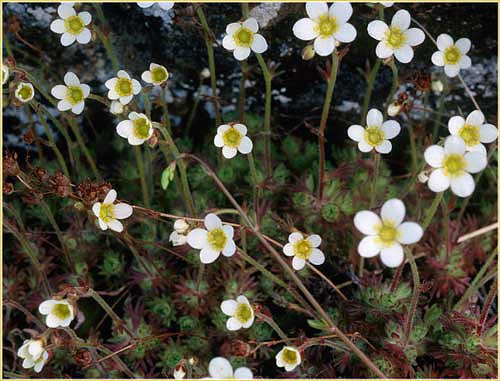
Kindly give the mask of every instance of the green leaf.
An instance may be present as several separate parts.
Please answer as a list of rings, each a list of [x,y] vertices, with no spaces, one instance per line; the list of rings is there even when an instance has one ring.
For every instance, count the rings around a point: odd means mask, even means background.
[[[161,177],[161,186],[163,190],[167,189],[171,181],[173,180],[175,171],[176,164],[174,161],[173,163],[163,170]]]
[[[323,331],[327,331],[329,327],[327,323],[323,320],[308,319],[307,322],[310,327]]]

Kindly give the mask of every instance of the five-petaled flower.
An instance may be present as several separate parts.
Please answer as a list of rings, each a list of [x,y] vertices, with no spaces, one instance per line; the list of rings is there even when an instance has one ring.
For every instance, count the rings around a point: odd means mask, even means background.
[[[415,243],[419,241],[423,234],[423,230],[419,224],[412,222],[403,222],[406,211],[404,204],[400,199],[390,199],[383,204],[380,217],[372,211],[361,211],[356,214],[354,218],[354,224],[358,230],[366,236],[360,242],[358,246],[358,253],[363,257],[368,258],[376,256],[380,253],[380,258],[383,264],[392,268],[400,266],[404,258],[402,244],[407,245]]]
[[[72,72],[67,72],[64,77],[64,81],[65,85],[56,85],[51,90],[51,94],[56,98],[60,100],[57,105],[57,108],[61,111],[71,110],[74,114],[79,114],[83,111],[85,103],[85,99],[90,95],[90,87],[86,84],[81,84],[79,78]]]
[[[63,299],[59,300],[55,299],[51,299],[43,302],[39,305],[39,311],[42,315],[46,315],[46,325],[50,328],[64,327],[68,327],[74,318],[75,314],[73,305],[67,300]]]
[[[292,232],[288,238],[289,242],[283,247],[283,251],[286,256],[293,256],[292,267],[296,270],[301,270],[305,265],[307,261],[315,265],[320,265],[324,263],[325,259],[324,253],[318,248],[322,241],[319,235],[315,234],[305,237],[300,232]]]
[[[200,258],[201,262],[206,264],[214,262],[219,257],[220,253],[227,257],[234,255],[236,248],[233,238],[234,232],[233,227],[229,225],[223,225],[221,219],[216,215],[211,213],[206,215],[204,221],[205,229],[198,228],[194,229],[188,234],[187,241],[190,246],[200,250]]]
[[[468,115],[466,119],[460,116],[454,116],[449,119],[448,127],[450,134],[460,136],[465,142],[467,151],[477,151],[487,155],[486,149],[482,143],[491,143],[497,139],[498,135],[498,130],[494,125],[486,123],[485,122],[484,114],[479,110],[475,110]]]
[[[289,346],[284,346],[281,350],[275,357],[276,361],[276,365],[279,367],[284,367],[287,372],[289,372],[296,368],[301,362],[301,355],[299,351],[295,347]]]
[[[225,358],[221,357],[216,357],[211,360],[209,364],[208,371],[211,379],[237,379],[244,380],[253,379],[253,374],[250,369],[246,367],[242,367],[238,368],[234,371],[232,366],[230,362]]]
[[[226,300],[221,303],[221,309],[224,314],[231,317],[226,321],[226,326],[228,330],[233,331],[238,330],[242,328],[249,328],[253,324],[254,318],[254,312],[252,307],[248,300],[244,295],[239,295],[236,300]]]
[[[16,99],[23,103],[26,103],[32,100],[35,94],[33,85],[31,83],[25,82],[19,82],[15,90],[15,95]]]
[[[246,21],[231,23],[226,27],[226,35],[223,39],[222,43],[224,48],[233,52],[234,58],[240,61],[247,59],[251,51],[258,53],[262,53],[266,51],[268,47],[268,45],[265,39],[262,35],[257,33],[259,28],[256,19],[252,18],[248,18]]]
[[[26,369],[32,368],[36,373],[40,372],[47,361],[49,355],[45,348],[43,340],[39,339],[31,339],[29,340],[24,340],[23,345],[18,349],[17,354],[19,357],[23,359],[22,367]]]
[[[107,97],[111,100],[119,100],[123,105],[127,105],[132,100],[134,95],[136,95],[141,91],[141,87],[140,83],[136,80],[131,78],[127,72],[123,70],[119,70],[117,73],[117,77],[112,78],[106,81],[105,86],[109,89]]]
[[[425,161],[434,169],[429,177],[428,184],[431,191],[436,192],[443,192],[451,186],[452,192],[460,197],[467,197],[471,195],[475,188],[475,183],[473,178],[470,173],[477,173],[483,170],[487,164],[487,158],[484,153],[476,151],[466,152],[467,146],[463,139],[458,136],[452,135],[447,137],[444,143],[444,148],[438,145],[433,145],[427,148],[424,153]]]
[[[129,145],[140,145],[149,139],[150,139],[154,131],[152,123],[146,115],[141,113],[131,112],[128,116],[129,119],[121,121],[116,128],[118,135],[124,138],[128,139]]]
[[[82,44],[87,44],[91,38],[91,32],[86,26],[90,24],[92,18],[90,12],[80,12],[77,14],[71,3],[63,3],[58,7],[57,11],[60,18],[53,21],[50,25],[50,29],[54,32],[61,35],[60,41],[63,46],[68,46],[72,44],[76,41]]]
[[[437,38],[436,43],[439,50],[434,53],[431,58],[434,65],[439,66],[444,66],[444,71],[448,77],[454,77],[459,74],[460,69],[468,69],[471,65],[471,59],[466,55],[469,51],[471,47],[471,41],[467,38],[460,38],[455,43],[451,36],[447,34],[440,34]]]
[[[234,124],[225,124],[218,127],[216,136],[214,138],[214,145],[219,148],[222,147],[222,152],[224,157],[229,159],[235,157],[238,151],[243,154],[247,154],[251,152],[253,147],[253,144],[250,138],[246,136],[247,132],[247,128],[244,124],[236,123]]]
[[[107,194],[103,202],[104,203],[97,202],[93,204],[92,209],[94,215],[98,218],[98,222],[101,229],[104,230],[110,229],[117,232],[123,232],[123,224],[118,220],[125,219],[131,216],[133,212],[133,208],[129,205],[125,203],[114,204],[118,193],[112,188]]]
[[[296,37],[304,41],[314,40],[314,50],[321,56],[327,56],[333,53],[338,41],[340,43],[348,43],[353,41],[357,35],[356,29],[348,22],[353,12],[352,6],[348,3],[334,3],[329,9],[326,2],[308,2],[306,5],[306,12],[309,17],[298,20],[293,27],[293,32]]]
[[[412,47],[419,45],[424,42],[425,36],[422,30],[415,28],[410,28],[411,17],[408,11],[404,10],[399,10],[394,15],[391,22],[391,26],[380,20],[371,21],[368,25],[368,32],[370,36],[379,41],[376,48],[376,56],[382,59],[386,59],[394,55],[397,60],[402,63],[408,63],[413,59],[414,53]]]
[[[155,85],[161,85],[166,82],[169,76],[167,69],[163,66],[155,63],[151,63],[149,69],[149,70],[143,72],[141,76],[142,80],[148,83]]]
[[[367,113],[366,120],[366,128],[359,125],[353,125],[348,128],[348,136],[354,141],[358,142],[358,147],[361,152],[369,152],[374,148],[377,152],[385,154],[390,152],[392,149],[392,143],[388,140],[396,137],[399,133],[401,128],[398,122],[393,120],[388,120],[384,122],[382,113],[376,109],[372,109]]]

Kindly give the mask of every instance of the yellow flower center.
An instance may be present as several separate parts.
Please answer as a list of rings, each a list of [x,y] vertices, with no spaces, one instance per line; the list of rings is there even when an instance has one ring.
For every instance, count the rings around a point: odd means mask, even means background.
[[[332,35],[338,31],[339,27],[336,18],[329,15],[329,14],[325,14],[321,16],[320,16],[315,26],[315,31],[322,37],[328,37]]]
[[[457,65],[459,62],[461,57],[461,53],[459,49],[454,45],[452,45],[445,50],[444,55],[444,60],[445,64],[450,65]]]
[[[443,162],[443,169],[446,176],[451,177],[459,177],[464,171],[467,165],[465,160],[463,156],[459,154],[449,154],[444,157]]]
[[[406,34],[398,27],[390,27],[388,31],[386,33],[386,38],[388,45],[392,47],[393,49],[397,49],[403,46],[407,39]]]
[[[290,365],[298,363],[297,362],[297,352],[293,350],[286,348],[283,350],[282,357],[283,361]]]
[[[312,245],[307,239],[303,239],[294,243],[294,255],[299,258],[302,259],[307,260],[310,256],[312,253]]]
[[[244,47],[251,47],[252,44],[254,39],[254,32],[249,29],[245,27],[242,27],[236,31],[233,36],[234,39],[236,43],[236,45]]]
[[[384,220],[380,226],[376,228],[377,232],[377,242],[383,246],[387,247],[391,246],[398,239],[399,233],[396,226],[394,222],[390,220]]]
[[[480,143],[479,136],[479,127],[477,126],[465,124],[458,132],[459,136],[463,139],[467,146],[471,147],[476,145]]]
[[[99,214],[99,218],[106,223],[114,219],[114,205],[112,204],[104,204],[104,202],[101,206]]]
[[[164,82],[168,77],[168,73],[166,69],[162,67],[156,67],[151,70],[151,75],[153,83],[160,84]]]
[[[140,139],[146,139],[149,137],[151,125],[150,121],[146,118],[145,117],[141,117],[132,121],[133,123],[133,135]]]
[[[32,97],[33,93],[31,86],[24,84],[23,85],[22,83],[21,88],[18,93],[22,100],[28,100]]]
[[[133,88],[131,79],[125,78],[118,78],[118,82],[117,80],[115,87],[115,90],[121,98],[122,97],[132,95]]]
[[[58,318],[62,320],[69,318],[71,316],[71,312],[69,306],[66,304],[55,304],[51,312],[54,315]]]
[[[80,86],[68,86],[66,95],[66,99],[70,102],[71,105],[75,105],[83,101],[84,100],[84,96],[83,91]]]
[[[207,240],[212,249],[218,251],[222,251],[226,245],[227,239],[227,237],[225,233],[222,228],[218,228],[208,232],[207,236]]]
[[[237,307],[235,314],[235,316],[240,322],[245,323],[249,321],[251,319],[252,315],[252,310],[250,306],[248,304],[244,303],[240,303]]]
[[[78,35],[84,30],[85,26],[84,22],[79,17],[75,15],[67,18],[64,20],[65,28],[67,32],[73,35]]]
[[[230,127],[225,133],[224,131],[223,137],[224,145],[233,148],[237,148],[239,145],[242,138],[242,136],[240,132],[236,129],[234,127]]]
[[[385,138],[385,135],[381,128],[380,128],[376,126],[370,126],[372,127],[367,127],[365,131],[365,136],[364,136],[367,143],[373,147],[380,145]]]

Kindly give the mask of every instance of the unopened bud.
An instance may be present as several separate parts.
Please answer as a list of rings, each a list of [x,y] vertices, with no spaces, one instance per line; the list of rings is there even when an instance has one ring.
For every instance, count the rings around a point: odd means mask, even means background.
[[[182,219],[177,219],[174,223],[174,229],[177,233],[182,234],[186,233],[189,228],[189,225],[186,220]]]
[[[440,80],[433,80],[431,84],[431,88],[434,93],[439,94],[444,90],[444,85],[442,81]]]
[[[177,364],[175,368],[173,374],[174,379],[182,379],[185,377],[186,373],[185,369],[183,364]]]
[[[306,61],[313,59],[315,55],[315,51],[313,45],[308,45],[302,49],[302,59]]]
[[[204,68],[201,72],[200,74],[203,79],[207,79],[210,78],[211,74],[209,69],[208,68]]]
[[[118,101],[112,101],[110,107],[110,112],[115,115],[117,115],[123,113],[124,109],[123,105]]]
[[[417,177],[419,182],[424,183],[426,183],[427,182],[429,178],[425,172],[423,171],[424,172],[420,172]]]
[[[394,102],[390,104],[387,109],[387,114],[392,117],[393,117],[399,114],[402,108],[402,105],[396,102]]]
[[[187,236],[180,234],[176,231],[174,231],[170,234],[169,239],[170,243],[171,242],[173,246],[180,246],[186,244],[187,240]]]

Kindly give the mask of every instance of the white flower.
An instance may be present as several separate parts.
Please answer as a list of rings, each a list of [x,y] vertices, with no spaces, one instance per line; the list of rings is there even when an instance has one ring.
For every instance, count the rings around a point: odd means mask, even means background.
[[[208,371],[211,379],[237,379],[244,380],[253,379],[253,375],[250,369],[246,367],[242,367],[238,368],[233,372],[233,368],[229,361],[225,358],[221,357],[216,357],[211,360],[209,364]]]
[[[128,139],[129,145],[140,145],[149,139],[150,139],[154,132],[153,128],[152,123],[145,114],[133,112],[130,112],[128,116],[129,119],[121,121],[116,128],[118,135],[124,138]]]
[[[391,103],[387,108],[387,112],[388,116],[394,117],[400,113],[403,107],[403,104],[400,103],[396,101],[396,102]]]
[[[155,63],[151,63],[148,71],[144,71],[141,76],[142,80],[148,83],[152,83],[154,85],[161,85],[166,82],[169,76],[167,69],[163,66]]]
[[[394,3],[395,2],[378,2],[385,7],[392,7]]]
[[[400,131],[400,126],[398,122],[393,120],[388,120],[384,122],[382,113],[376,109],[372,109],[367,113],[366,122],[366,128],[359,125],[353,125],[348,128],[348,136],[354,141],[358,142],[358,147],[361,152],[370,152],[374,147],[377,152],[385,154],[390,152],[392,149],[392,143],[387,139],[392,139],[398,135]]]
[[[237,123],[229,125],[225,124],[218,127],[216,135],[214,139],[214,145],[219,148],[222,147],[222,153],[225,158],[232,158],[236,155],[238,151],[243,154],[247,154],[251,152],[253,147],[252,141],[246,136],[247,132],[247,126]]]
[[[62,3],[58,8],[57,12],[60,18],[53,21],[50,25],[50,29],[54,32],[62,35],[60,41],[63,46],[68,46],[72,44],[76,41],[82,44],[87,44],[91,38],[91,32],[86,26],[90,24],[92,18],[90,12],[81,12],[77,14],[73,7],[73,5],[69,3]]]
[[[389,267],[399,267],[403,261],[404,255],[401,244],[408,245],[419,241],[423,234],[423,231],[419,224],[412,222],[403,222],[405,215],[405,207],[402,201],[398,199],[390,199],[384,203],[381,209],[381,217],[371,211],[361,211],[356,214],[354,218],[354,224],[358,230],[366,236],[360,242],[358,246],[358,253],[363,257],[368,258],[376,256],[380,253],[380,257],[383,264]]]
[[[171,9],[175,4],[175,2],[139,2],[138,1],[137,5],[142,8],[147,8],[152,6],[156,3],[160,6],[160,8],[167,11]]]
[[[16,99],[23,103],[26,103],[33,99],[34,95],[34,88],[32,84],[31,83],[23,82],[19,82],[15,90],[15,95]]]
[[[293,27],[293,32],[296,37],[304,41],[314,40],[314,50],[321,56],[327,56],[332,54],[338,42],[343,43],[348,43],[353,41],[357,35],[356,29],[348,22],[353,12],[352,6],[348,3],[334,3],[329,9],[326,2],[308,2],[306,5],[306,12],[309,17],[298,20]]]
[[[5,85],[7,82],[9,78],[10,73],[9,70],[8,66],[4,64],[2,64],[2,85]]]
[[[402,63],[409,63],[413,58],[414,53],[412,47],[419,45],[424,42],[425,36],[422,30],[415,28],[410,28],[411,17],[408,11],[404,10],[399,10],[393,16],[390,27],[384,22],[380,20],[371,21],[368,25],[368,32],[370,36],[379,41],[376,48],[376,54],[378,58],[385,59],[394,55],[397,60]]]
[[[123,226],[119,219],[125,219],[131,216],[133,212],[133,210],[131,206],[125,203],[119,203],[115,205],[114,202],[117,196],[117,192],[113,189],[111,189],[106,196],[102,204],[99,201],[93,204],[92,210],[95,216],[98,217],[98,222],[101,229],[104,230],[110,229],[117,232],[123,232]]]
[[[451,135],[456,135],[461,137],[465,143],[467,151],[477,151],[486,155],[487,153],[486,149],[482,143],[490,143],[496,140],[498,136],[498,130],[494,125],[485,123],[484,115],[480,110],[475,110],[469,114],[465,120],[460,116],[451,117],[448,123],[448,128]]]
[[[301,362],[301,356],[299,351],[294,347],[288,346],[284,346],[281,350],[276,356],[276,365],[279,367],[284,367],[287,372],[289,372],[296,368]]]
[[[64,77],[64,83],[67,85],[56,85],[51,90],[51,94],[56,98],[60,100],[57,105],[57,108],[61,111],[71,110],[74,114],[79,114],[83,111],[85,103],[85,99],[90,95],[90,87],[86,84],[81,84],[79,78],[72,72],[67,72]]]
[[[437,66],[444,66],[444,71],[448,77],[454,77],[459,74],[460,69],[468,69],[471,65],[471,59],[466,55],[471,47],[471,41],[467,38],[461,38],[454,43],[454,42],[451,36],[447,34],[440,34],[437,38],[436,42],[439,50],[434,53],[431,58],[433,64]]]
[[[236,252],[236,246],[233,240],[234,231],[232,226],[228,225],[223,225],[219,217],[214,214],[207,214],[204,220],[204,222],[206,229],[197,228],[193,230],[188,234],[187,241],[190,246],[196,249],[200,249],[200,258],[201,262],[206,264],[214,262],[219,256],[221,252],[225,256],[230,257]]]
[[[300,232],[292,232],[288,238],[289,242],[283,247],[283,251],[286,256],[293,256],[292,267],[296,270],[301,270],[305,265],[307,261],[315,265],[320,265],[324,263],[325,259],[324,253],[318,248],[321,243],[321,236],[314,234],[305,238]]]
[[[105,86],[109,89],[108,95],[107,95],[110,100],[119,100],[123,105],[127,105],[133,98],[133,96],[138,94],[141,90],[141,86],[139,82],[135,79],[131,79],[128,73],[123,70],[119,70],[116,77],[110,79],[105,82]]]
[[[221,303],[221,309],[224,314],[231,317],[227,321],[226,325],[227,329],[231,331],[235,331],[244,328],[249,328],[253,324],[254,318],[254,312],[248,300],[244,295],[239,295],[236,300],[226,300]]]
[[[49,356],[48,352],[44,348],[44,344],[42,340],[35,340],[32,339],[24,341],[22,346],[17,350],[17,355],[23,359],[22,367],[26,369],[33,368],[35,372],[39,373],[42,369],[46,362]]]
[[[227,35],[224,37],[222,43],[224,48],[230,51],[233,51],[233,56],[240,61],[244,60],[249,56],[251,51],[258,53],[262,53],[266,51],[268,47],[268,45],[265,39],[262,35],[257,33],[259,28],[256,19],[252,18],[249,18],[243,22],[230,23],[226,28]]]
[[[51,299],[43,302],[39,305],[39,311],[42,315],[46,315],[46,325],[50,328],[64,327],[68,327],[75,316],[74,309],[70,302],[64,299],[60,300]]]
[[[185,219],[176,219],[174,223],[174,229],[177,233],[181,234],[185,234],[188,230],[190,227],[190,226]]]
[[[463,139],[458,136],[452,135],[445,139],[444,148],[438,145],[433,145],[427,148],[424,154],[424,158],[429,165],[434,168],[428,180],[428,185],[431,191],[436,192],[443,192],[451,186],[452,192],[460,197],[467,197],[473,193],[475,186],[474,180],[470,173],[475,173],[479,172],[485,168],[487,164],[487,157],[483,153],[475,151],[471,152],[466,152],[467,146]]]
[[[178,233],[177,231],[173,231],[170,235],[169,238],[169,242],[171,242],[173,246],[181,246],[187,243],[187,236],[183,234]]]
[[[110,105],[110,112],[115,115],[117,115],[123,113],[124,109],[124,106],[118,101],[112,101]]]

